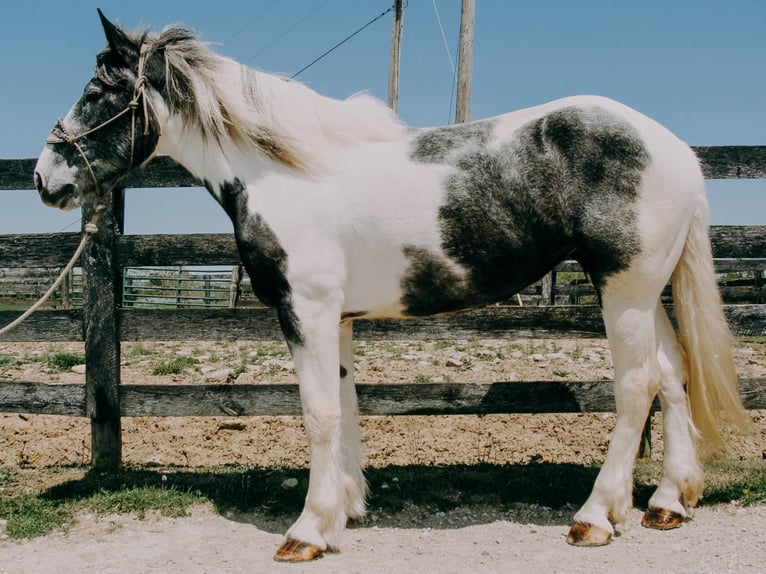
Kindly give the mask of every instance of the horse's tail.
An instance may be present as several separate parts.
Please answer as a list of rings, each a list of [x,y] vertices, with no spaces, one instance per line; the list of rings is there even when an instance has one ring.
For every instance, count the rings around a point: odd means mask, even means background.
[[[708,206],[703,194],[695,212],[681,257],[673,273],[672,284],[675,311],[678,322],[680,341],[685,350],[688,373],[687,391],[692,420],[703,441],[703,449],[711,452],[720,451],[723,445],[722,427],[745,430],[750,420],[740,398],[738,380],[731,351],[732,338],[729,330],[715,276],[711,247],[708,231]]]

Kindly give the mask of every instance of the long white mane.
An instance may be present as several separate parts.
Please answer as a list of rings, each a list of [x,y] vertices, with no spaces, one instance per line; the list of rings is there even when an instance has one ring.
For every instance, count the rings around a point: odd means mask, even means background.
[[[168,27],[157,37],[146,35],[141,39],[148,47],[148,59],[155,52],[163,54],[165,61],[165,97],[171,113],[181,114],[188,126],[199,129],[204,137],[221,142],[228,140],[242,148],[256,148],[272,159],[295,168],[309,171],[321,164],[326,148],[372,141],[393,141],[402,137],[406,128],[383,102],[366,94],[356,94],[345,100],[338,100],[322,96],[301,83],[254,70],[216,53],[190,31],[179,27]]]

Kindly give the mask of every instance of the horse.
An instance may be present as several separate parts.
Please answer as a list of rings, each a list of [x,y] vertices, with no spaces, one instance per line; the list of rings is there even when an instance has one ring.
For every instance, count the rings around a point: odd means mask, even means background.
[[[366,495],[352,353],[352,323],[359,319],[413,317],[454,312],[505,300],[567,258],[579,261],[597,291],[614,365],[616,420],[608,451],[589,497],[575,514],[566,540],[572,545],[607,545],[632,506],[632,471],[644,424],[657,394],[664,413],[664,459],[661,479],[641,520],[644,527],[663,529],[678,527],[701,496],[703,476],[696,447],[722,443],[722,425],[746,420],[730,349],[730,336],[714,274],[703,176],[694,152],[666,128],[627,106],[600,96],[575,96],[491,118],[445,127],[409,128],[380,101],[363,93],[341,100],[324,97],[300,83],[249,68],[216,53],[191,30],[173,25],[158,33],[124,30],[99,13],[108,46],[97,55],[94,75],[69,113],[55,124],[35,166],[34,181],[43,203],[63,209],[106,200],[110,191],[125,175],[161,154],[170,156],[197,177],[230,217],[239,252],[259,300],[274,308],[296,368],[310,456],[310,476],[304,508],[273,556],[278,561],[307,561],[338,548],[347,520],[364,516]],[[672,277],[677,333],[660,301],[660,293]]]

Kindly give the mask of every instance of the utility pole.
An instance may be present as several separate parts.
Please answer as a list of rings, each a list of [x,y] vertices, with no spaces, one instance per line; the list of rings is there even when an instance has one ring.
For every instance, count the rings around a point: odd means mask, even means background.
[[[395,4],[393,24],[389,73],[388,96],[388,105],[396,114],[398,111],[399,82],[400,64],[400,60],[403,20],[404,5],[403,0],[396,0]]]
[[[462,0],[461,19],[458,64],[457,93],[455,123],[467,122],[470,118],[470,109],[473,51],[475,19],[475,0]]]

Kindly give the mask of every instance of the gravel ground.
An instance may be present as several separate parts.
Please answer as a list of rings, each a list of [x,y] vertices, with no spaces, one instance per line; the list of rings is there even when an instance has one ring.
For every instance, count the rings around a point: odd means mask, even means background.
[[[675,531],[661,532],[640,528],[640,512],[633,511],[622,533],[608,547],[587,549],[569,547],[564,541],[574,507],[556,508],[519,504],[504,510],[478,504],[436,514],[414,504],[393,515],[371,517],[347,530],[341,552],[306,565],[279,565],[270,560],[293,516],[221,515],[205,505],[180,520],[154,516],[84,516],[67,532],[27,541],[0,540],[0,573],[82,572],[96,568],[102,573],[357,572],[361,573],[460,572],[761,572],[766,561],[766,507],[708,506],[696,510],[693,519]],[[363,438],[368,466],[415,465],[556,463],[601,464],[615,418],[609,413],[565,415],[512,415],[433,417],[366,417],[363,421]],[[441,343],[405,342],[358,345],[354,372],[360,384],[424,381],[594,380],[611,378],[611,362],[605,341],[494,341]],[[218,418],[139,418],[123,420],[124,460],[128,463],[201,467],[237,463],[245,465],[299,467],[307,463],[307,447],[300,420],[295,417],[251,417],[234,420]],[[123,346],[123,383],[294,382],[295,374],[283,347],[248,344],[162,344]],[[0,464],[26,471],[89,461],[89,422],[81,418],[0,415]],[[39,359],[52,353],[81,353],[77,345],[0,344],[0,355],[13,359],[0,363],[0,385],[4,380],[84,382],[83,370],[78,366],[67,372],[53,372]],[[766,344],[739,344],[735,350],[738,372],[745,377],[766,377]],[[731,458],[763,460],[766,441],[766,413],[751,412],[759,432],[731,446]],[[157,362],[176,357],[192,357],[191,367],[176,375],[154,374]],[[662,458],[661,416],[654,416],[652,458]],[[30,480],[30,491],[46,486]]]

